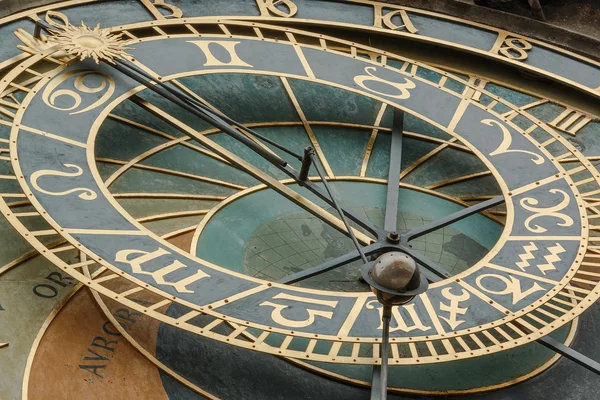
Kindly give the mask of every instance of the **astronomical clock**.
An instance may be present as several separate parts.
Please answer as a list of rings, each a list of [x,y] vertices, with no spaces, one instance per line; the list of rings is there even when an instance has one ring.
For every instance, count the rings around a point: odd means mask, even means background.
[[[598,300],[600,293],[600,161],[600,63],[539,39],[431,11],[366,0],[185,0],[70,1],[26,10],[0,19],[0,399],[370,399],[373,371],[381,370],[383,343],[388,350],[388,397],[396,399],[450,395],[488,399],[598,399],[600,391]],[[388,344],[383,341],[382,306],[360,274],[365,264],[388,252],[401,252],[416,261],[429,289],[391,311]]]

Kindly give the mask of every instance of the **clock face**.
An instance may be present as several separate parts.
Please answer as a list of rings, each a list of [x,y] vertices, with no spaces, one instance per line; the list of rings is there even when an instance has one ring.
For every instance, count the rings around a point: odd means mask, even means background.
[[[392,250],[413,256],[430,282],[428,290],[392,312],[390,388],[416,393],[481,391],[509,385],[542,372],[558,359],[535,342],[549,333],[569,345],[577,327],[577,318],[599,298],[596,242],[596,196],[599,191],[594,116],[600,65],[549,45],[506,32],[421,11],[368,2],[247,1],[234,10],[224,3],[210,5],[120,2],[120,13],[105,4],[60,5],[26,14],[30,20],[41,19],[48,28],[41,39],[34,37],[33,23],[15,16],[7,26],[16,31],[21,54],[8,54],[0,87],[2,162],[0,202],[7,237],[0,277],[8,295],[0,297],[3,349],[18,384],[6,382],[1,387],[13,397],[40,396],[45,369],[57,362],[77,369],[72,378],[100,384],[95,397],[128,396],[141,390],[150,398],[176,398],[183,389],[190,396],[236,398],[233,382],[216,387],[196,371],[199,350],[234,379],[245,374],[223,363],[221,356],[233,351],[245,372],[270,362],[270,375],[305,382],[299,399],[311,392],[311,376],[304,369],[319,373],[314,382],[333,394],[359,398],[366,392],[331,380],[362,385],[370,381],[371,366],[380,364],[382,306],[359,275],[363,264],[326,188],[343,206],[358,244],[370,259]],[[308,184],[291,179],[303,164],[297,156],[310,146],[329,184],[325,188],[315,166],[309,171]],[[486,61],[485,67],[460,70],[460,61],[432,54],[433,45]],[[195,111],[199,106],[241,123],[233,132],[216,127]],[[515,67],[556,82],[560,89],[549,88],[546,81],[514,74]],[[305,279],[295,278],[341,259],[340,266]],[[135,383],[128,389],[116,389],[109,383],[130,376]],[[252,386],[259,398],[277,395],[278,391]],[[473,375],[449,383],[448,370]],[[399,184],[390,184],[391,168],[398,162]],[[51,350],[68,342],[78,343],[63,354]],[[509,373],[488,373],[517,360]],[[461,211],[465,214],[446,223],[438,222]],[[404,114],[399,146],[397,121]],[[139,365],[135,373],[126,365],[129,359]],[[400,232],[400,243],[389,238],[394,230]],[[396,190],[397,205],[385,197]],[[23,307],[36,310],[23,318]],[[73,391],[86,393],[80,382]]]

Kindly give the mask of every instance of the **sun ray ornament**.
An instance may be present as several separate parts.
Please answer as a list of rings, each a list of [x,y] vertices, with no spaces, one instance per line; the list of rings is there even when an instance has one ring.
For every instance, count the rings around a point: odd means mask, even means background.
[[[128,42],[121,39],[122,34],[112,34],[112,28],[100,28],[99,24],[93,29],[81,22],[81,26],[75,26],[68,23],[64,25],[59,26],[55,29],[51,29],[48,41],[61,46],[67,54],[77,57],[82,61],[88,58],[92,58],[97,63],[103,60],[113,63],[115,58],[122,58],[126,56],[131,56],[124,51],[131,48],[124,46]]]
[[[88,58],[93,58],[97,65],[101,59],[112,63],[114,58],[121,58],[129,55],[125,50],[131,49],[125,46],[126,41],[121,39],[122,33],[118,34],[112,34],[112,28],[100,28],[100,23],[93,29],[81,22],[81,26],[76,26],[69,24],[62,25],[55,29],[50,30],[51,36],[50,40],[59,45],[63,46],[66,53],[78,57],[82,61]]]

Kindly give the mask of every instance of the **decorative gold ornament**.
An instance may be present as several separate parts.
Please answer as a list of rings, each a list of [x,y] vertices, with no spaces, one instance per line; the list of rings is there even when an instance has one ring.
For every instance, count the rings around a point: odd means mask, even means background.
[[[112,28],[101,29],[99,23],[95,28],[91,29],[82,22],[79,27],[69,24],[62,25],[50,31],[52,35],[48,41],[62,46],[67,54],[77,56],[82,61],[88,58],[93,58],[97,64],[101,59],[112,63],[114,59],[128,55],[125,51],[130,48],[124,46],[125,42],[121,38],[122,34],[112,34]]]
[[[35,38],[32,34],[21,28],[19,28],[13,33],[23,44],[15,46],[22,51],[31,54],[41,53],[56,44],[49,39],[48,36],[42,34],[39,38]],[[52,54],[52,58],[65,63],[70,58],[64,50],[60,50]]]

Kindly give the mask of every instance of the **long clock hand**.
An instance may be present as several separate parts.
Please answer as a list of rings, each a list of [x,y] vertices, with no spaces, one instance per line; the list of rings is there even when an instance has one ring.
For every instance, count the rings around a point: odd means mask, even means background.
[[[304,153],[310,158],[316,169],[321,180],[333,202],[335,207],[347,230],[349,235],[358,251],[362,260],[366,264],[368,261],[350,226],[333,193],[330,189],[329,185],[325,177],[325,175],[315,157],[314,151],[311,150]]]
[[[414,229],[401,235],[401,242],[405,243],[410,240],[414,239],[463,219],[467,217],[498,205],[504,202],[505,200],[503,196],[499,196],[479,203],[437,220]]]
[[[205,120],[237,140],[245,144],[255,152],[292,178],[301,185],[304,186],[327,203],[333,205],[332,201],[320,188],[309,181],[300,181],[298,177],[298,172],[289,166],[286,161],[274,154],[264,150],[261,146],[239,132],[212,111],[205,107],[201,108],[189,101],[184,101],[170,91],[174,90],[178,90],[162,84],[159,79],[152,77],[145,79],[146,73],[142,75],[127,67],[130,63],[121,62],[113,64],[107,62],[106,64],[114,68],[125,75],[141,83],[148,88],[195,115]],[[343,210],[344,214],[362,227],[366,229],[377,237],[380,237],[380,231],[370,223],[364,221],[349,210]],[[287,197],[292,201],[299,196],[297,193],[292,197]],[[271,183],[267,183],[264,179],[258,179],[269,186],[273,187]],[[182,92],[177,92],[186,98],[190,96]],[[367,241],[361,240],[362,243],[370,243],[372,240]],[[342,231],[343,234],[349,235],[348,231]],[[236,166],[247,171],[245,167]],[[277,181],[280,186],[286,187]],[[337,222],[342,223],[336,217]],[[156,86],[153,82],[157,82]],[[265,177],[269,175],[263,174]]]
[[[138,98],[133,98],[134,102],[160,118],[166,121],[187,135],[193,138],[203,145],[228,161],[233,165],[243,170],[255,178],[325,222],[342,233],[349,235],[343,222],[339,219],[331,214],[308,199],[302,196],[263,171],[211,140],[205,136],[200,134],[192,128],[162,110],[154,105]],[[352,229],[358,241],[366,245],[371,243],[373,239],[365,234],[353,228]]]
[[[384,230],[388,232],[397,232],[397,214],[399,191],[399,187],[401,167],[401,158],[404,120],[404,111],[395,108],[394,113],[392,130],[389,168],[387,188],[387,195],[385,211]]]
[[[317,186],[309,181],[300,181],[298,172],[291,167],[282,159],[276,155],[265,150],[259,145],[233,128],[212,110],[174,87],[165,84],[156,78],[129,62],[114,60],[119,62],[112,64],[107,62],[107,64],[129,77],[143,84],[148,88],[197,116],[205,120],[237,140],[243,143],[269,162],[330,205],[334,205],[330,197]],[[377,237],[382,236],[382,232],[370,223],[357,216],[351,211],[342,209],[345,215],[353,221]],[[257,133],[245,127],[245,131],[253,135]],[[243,126],[227,117],[228,120],[235,122],[236,126]],[[294,152],[287,152],[295,156]]]

